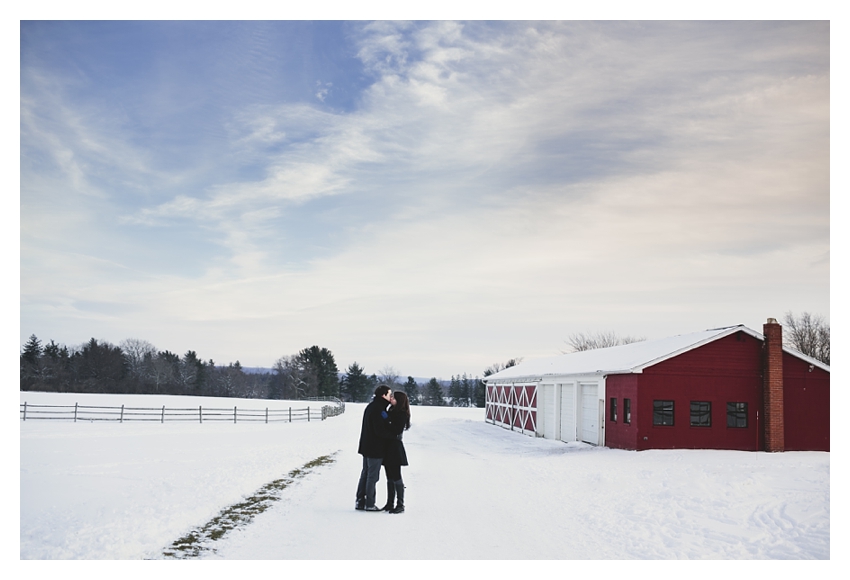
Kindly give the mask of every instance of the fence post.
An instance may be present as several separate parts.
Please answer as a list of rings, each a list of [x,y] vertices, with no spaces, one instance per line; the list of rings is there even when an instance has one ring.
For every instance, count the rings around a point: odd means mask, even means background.
[[[310,408],[308,405],[307,412],[308,422],[310,422]]]
[[[74,418],[74,422],[78,421],[77,420],[77,411],[78,403],[75,403]]]
[[[238,407],[234,406],[234,423],[238,422],[237,421],[237,408]]]
[[[267,425],[268,421],[268,406],[265,411],[265,422]]]
[[[124,405],[122,403],[121,410],[119,420],[120,423],[123,423]]]
[[[23,415],[23,419],[25,422],[26,418],[27,402],[25,400],[24,406]]]
[[[289,408],[289,421],[291,424],[292,420],[292,410],[290,406]]]
[[[162,423],[164,423],[165,409],[165,405],[163,405],[162,412],[161,424]]]
[[[202,406],[199,406],[199,422],[202,423]]]

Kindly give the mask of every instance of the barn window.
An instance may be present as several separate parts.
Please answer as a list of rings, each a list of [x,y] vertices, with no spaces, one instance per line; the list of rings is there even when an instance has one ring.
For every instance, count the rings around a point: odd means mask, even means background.
[[[727,402],[727,427],[734,428],[748,428],[748,403],[744,402]]]
[[[690,406],[690,426],[707,427],[711,427],[711,403],[703,401],[691,401]]]
[[[631,401],[627,397],[624,401],[624,413],[623,420],[625,424],[630,424],[631,420]]]
[[[668,426],[674,425],[674,402],[670,400],[653,400],[653,406],[654,410],[653,415],[653,425]]]
[[[617,421],[617,398],[610,398],[610,419],[613,423]]]

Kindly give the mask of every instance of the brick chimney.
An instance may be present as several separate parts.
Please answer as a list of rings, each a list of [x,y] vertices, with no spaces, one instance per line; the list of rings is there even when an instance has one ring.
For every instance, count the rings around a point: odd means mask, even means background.
[[[784,406],[782,348],[782,329],[775,318],[768,318],[767,322],[763,327],[764,340],[763,355],[763,385],[765,450],[769,452],[781,452],[785,450],[784,441]]]

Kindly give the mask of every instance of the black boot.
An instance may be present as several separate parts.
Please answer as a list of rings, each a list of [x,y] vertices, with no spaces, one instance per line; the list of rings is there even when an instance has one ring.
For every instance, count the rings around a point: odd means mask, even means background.
[[[394,514],[399,514],[405,512],[404,499],[404,493],[405,487],[402,480],[400,479],[394,482],[396,497],[397,495],[397,503],[395,508],[390,510],[389,513]]]
[[[385,506],[380,511],[387,511],[391,512],[394,508],[394,504],[396,492],[396,487],[393,481],[387,480],[387,502]]]

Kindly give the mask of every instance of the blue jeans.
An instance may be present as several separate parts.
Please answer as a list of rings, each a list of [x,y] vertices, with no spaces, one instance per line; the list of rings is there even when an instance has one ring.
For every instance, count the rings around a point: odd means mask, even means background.
[[[370,458],[364,456],[362,468],[357,490],[357,503],[364,502],[366,507],[371,507],[375,506],[376,500],[376,486],[380,476],[380,471],[382,463],[382,458]]]

